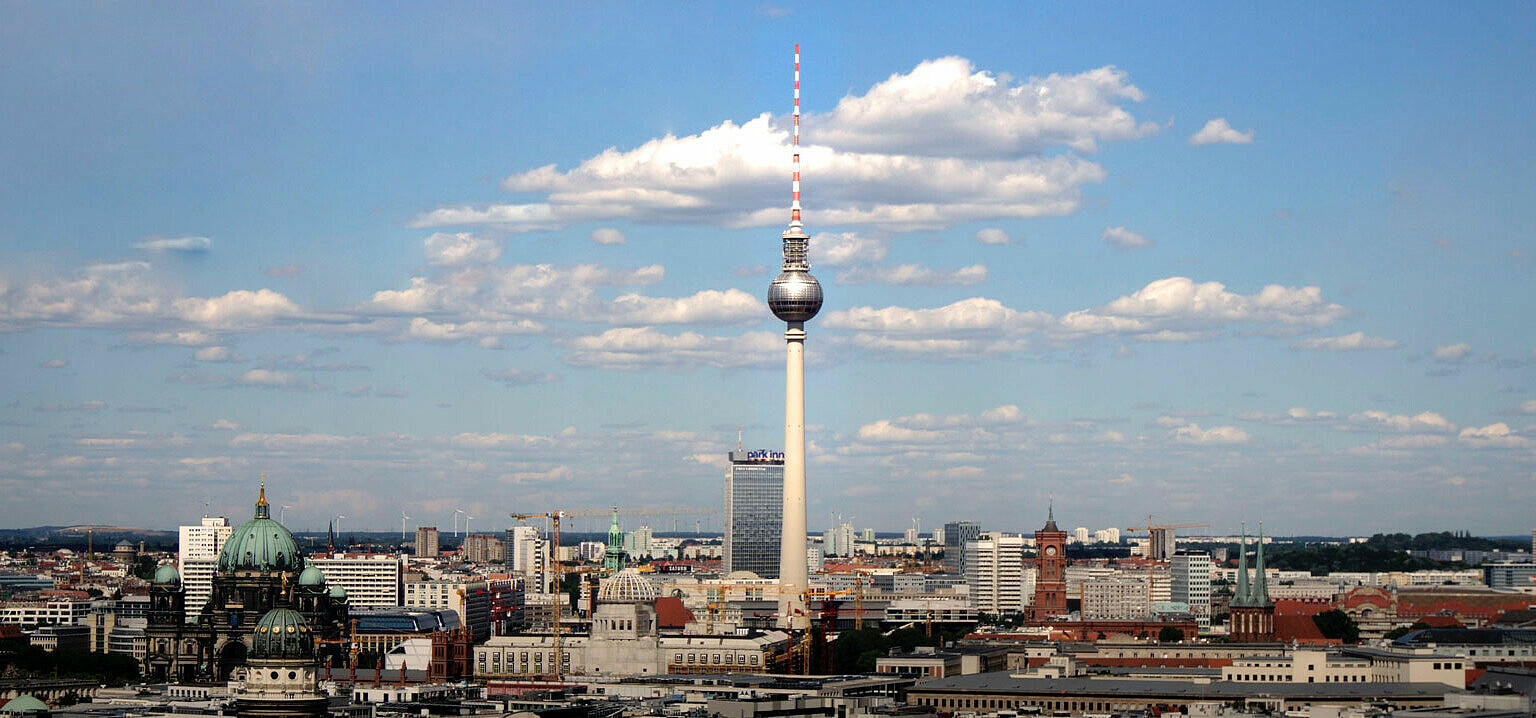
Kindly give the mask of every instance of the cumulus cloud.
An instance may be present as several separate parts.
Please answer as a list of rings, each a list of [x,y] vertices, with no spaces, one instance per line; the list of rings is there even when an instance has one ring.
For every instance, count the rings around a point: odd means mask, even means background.
[[[480,374],[488,379],[502,383],[508,386],[519,386],[560,381],[560,375],[540,371],[510,367],[502,369],[481,369]]]
[[[998,228],[985,228],[978,231],[975,236],[976,241],[982,244],[993,245],[1005,245],[1010,244],[1011,239],[1007,232]]]
[[[597,244],[608,245],[621,245],[626,243],[626,238],[624,234],[615,228],[605,228],[595,229],[591,235],[591,240]]]
[[[208,424],[195,427],[199,430],[204,431],[240,431],[245,427],[238,423],[224,418],[220,418]]]
[[[1453,433],[1457,430],[1455,425],[1439,413],[1427,411],[1413,415],[1393,414],[1378,410],[1369,410],[1349,415],[1347,428],[1367,430],[1433,434],[1446,433]]]
[[[1438,346],[1430,353],[1431,358],[1439,362],[1452,362],[1457,361],[1463,358],[1472,350],[1468,343],[1463,342],[1455,344]]]
[[[210,346],[198,349],[194,354],[194,360],[204,362],[241,362],[246,360],[227,346]]]
[[[1399,341],[1385,338],[1368,336],[1358,331],[1347,335],[1328,337],[1310,337],[1293,342],[1290,346],[1294,350],[1326,351],[1331,352],[1394,349],[1402,345]]]
[[[849,340],[856,345],[915,355],[949,354],[955,356],[1008,353],[1027,350],[1033,346],[1022,337],[1036,333],[1051,344],[1074,342],[1098,336],[1121,336],[1146,341],[1195,341],[1213,338],[1229,325],[1255,324],[1276,332],[1326,326],[1348,314],[1348,309],[1326,300],[1318,287],[1286,287],[1272,284],[1249,296],[1232,292],[1219,282],[1196,282],[1182,276],[1153,281],[1141,289],[1094,309],[1073,311],[1058,317],[1043,312],[1014,310],[993,299],[975,297],[930,309],[856,307],[827,313],[823,326],[854,332]]]
[[[1462,430],[1458,436],[1458,441],[1474,448],[1527,448],[1536,444],[1532,439],[1516,434],[1504,422],[1500,422],[1482,427],[1469,427]]]
[[[58,369],[67,367],[69,363],[68,359],[58,358],[54,358],[41,363],[39,368],[52,369]]]
[[[1187,444],[1226,445],[1247,443],[1250,437],[1245,431],[1239,428],[1230,426],[1218,426],[1203,430],[1198,424],[1190,423],[1175,430],[1174,435],[1175,441]]]
[[[453,436],[450,443],[455,447],[462,448],[502,450],[531,448],[552,445],[556,441],[550,436],[497,433],[472,433],[466,432]]]
[[[670,335],[651,327],[611,329],[596,335],[576,337],[562,343],[570,350],[562,360],[574,366],[622,370],[654,369],[683,370],[705,367],[725,368],[782,366],[783,339],[772,332],[750,332],[736,336],[710,336],[692,332]]]
[[[430,263],[442,266],[459,266],[467,264],[492,262],[501,257],[502,249],[498,242],[478,238],[471,233],[440,233],[433,234],[424,240],[424,251]]]
[[[1100,240],[1112,245],[1121,250],[1144,249],[1155,246],[1155,242],[1136,232],[1129,230],[1123,226],[1106,228],[1101,235]]]
[[[1240,132],[1231,127],[1225,117],[1221,117],[1210,120],[1196,133],[1189,138],[1188,143],[1196,146],[1220,143],[1243,144],[1250,144],[1254,137],[1254,131]]]
[[[207,332],[196,330],[184,331],[138,332],[129,333],[125,338],[128,343],[143,344],[157,344],[194,347],[218,344],[222,340],[216,335]]]
[[[937,286],[956,285],[961,286],[978,284],[986,281],[988,271],[985,265],[976,264],[951,270],[939,270],[915,264],[875,265],[854,267],[836,275],[837,282],[844,284],[879,284]]]
[[[212,240],[206,237],[198,236],[170,237],[150,236],[135,242],[134,247],[143,250],[157,252],[203,253],[211,249]]]
[[[1239,419],[1276,425],[1287,426],[1304,425],[1336,422],[1341,418],[1339,414],[1331,411],[1321,410],[1314,411],[1303,407],[1292,407],[1284,412],[1276,413],[1269,413],[1257,411],[1244,412],[1238,415]]]
[[[924,62],[908,73],[897,74],[861,95],[844,97],[832,112],[807,117],[801,154],[807,180],[815,182],[819,204],[810,214],[820,226],[863,224],[906,230],[943,227],[958,221],[1067,214],[1077,210],[1085,184],[1103,181],[1104,170],[1079,155],[1095,151],[1101,141],[1137,139],[1158,129],[1154,124],[1137,122],[1123,106],[1143,97],[1123,72],[1109,66],[1073,75],[1052,75],[1020,83],[974,68],[967,59],[950,57]],[[549,165],[510,175],[501,185],[509,192],[543,195],[531,203],[445,206],[416,217],[411,224],[421,227],[488,225],[511,231],[554,229],[572,222],[618,219],[642,222],[766,226],[784,222],[784,207],[769,200],[783,184],[783,158],[791,153],[788,119],[765,114],[741,124],[729,120],[694,135],[658,137],[630,150],[611,148],[564,171]],[[759,205],[745,198],[765,198]]]
[[[886,258],[889,248],[889,243],[886,239],[867,236],[858,232],[823,232],[815,235],[810,239],[810,260],[813,267],[820,266],[842,267],[880,262]]]

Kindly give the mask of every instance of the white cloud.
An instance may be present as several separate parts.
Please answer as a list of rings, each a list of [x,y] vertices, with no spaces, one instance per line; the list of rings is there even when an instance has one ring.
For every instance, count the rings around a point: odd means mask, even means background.
[[[808,219],[821,226],[868,224],[904,231],[943,227],[958,221],[1070,214],[1079,207],[1082,185],[1103,181],[1104,169],[1078,155],[1094,151],[1101,141],[1135,139],[1158,129],[1153,124],[1137,122],[1121,105],[1143,97],[1121,71],[1107,67],[1067,76],[1053,75],[1017,84],[974,68],[961,57],[923,62],[910,73],[894,75],[862,96],[844,98],[831,113],[805,117],[806,142],[800,149],[806,182],[814,184],[820,205],[807,210]],[[511,231],[551,230],[572,222],[614,219],[661,223],[705,223],[730,226],[780,225],[788,219],[784,206],[765,198],[782,197],[785,159],[791,152],[787,120],[765,114],[741,124],[727,120],[695,135],[658,137],[630,150],[611,148],[563,172],[551,164],[509,176],[502,185],[509,192],[543,195],[531,203],[440,207],[411,221],[417,227],[488,225]]]
[[[331,388],[307,381],[290,372],[262,369],[250,369],[231,379],[232,383],[245,386],[282,389],[293,391],[323,391]]]
[[[172,306],[179,317],[193,323],[222,328],[250,328],[263,326],[274,320],[295,317],[300,314],[299,307],[282,294],[265,288],[256,291],[244,290],[235,290],[218,297],[202,298],[190,297],[173,300]]]
[[[1336,352],[1341,351],[1380,350],[1397,348],[1402,344],[1398,341],[1385,338],[1367,336],[1362,332],[1356,332],[1346,335],[1330,337],[1312,337],[1299,340],[1290,345],[1292,349],[1303,350]]]
[[[497,260],[502,254],[500,243],[491,240],[481,239],[468,232],[452,233],[444,233],[439,232],[431,235],[423,241],[424,251],[430,263],[442,266],[460,266],[468,264],[487,263]]]
[[[1471,350],[1470,344],[1463,342],[1456,344],[1437,346],[1430,354],[1433,359],[1440,362],[1450,362],[1459,360],[1466,356]]]
[[[54,358],[41,363],[39,368],[54,369],[66,368],[69,364],[68,359],[58,358]]]
[[[1519,407],[1519,412],[1523,414],[1536,414],[1536,399],[1528,400],[1522,402]]]
[[[474,433],[466,432],[453,436],[450,443],[455,447],[469,449],[488,449],[499,450],[522,449],[553,445],[556,441],[549,436],[496,433]]]
[[[1136,139],[1157,130],[1155,125],[1137,122],[1120,104],[1143,100],[1143,93],[1128,81],[1126,73],[1109,66],[1074,75],[1052,75],[1015,84],[1009,78],[978,70],[965,58],[947,57],[923,62],[907,74],[894,74],[861,96],[844,97],[830,114],[814,116],[804,123],[809,140],[853,151],[941,156],[1016,157],[1063,145],[1081,152],[1094,152],[1099,141]]]
[[[605,227],[594,230],[591,236],[592,241],[599,244],[606,245],[621,245],[626,243],[626,238],[624,234],[617,229]]]
[[[1106,228],[1101,235],[1099,239],[1122,250],[1141,249],[1155,247],[1155,242],[1123,226]]]
[[[1010,244],[1011,240],[1007,232],[998,228],[985,228],[978,231],[975,235],[976,241],[983,244],[992,245],[1005,245]]]
[[[309,434],[279,433],[241,433],[231,439],[229,445],[234,448],[238,448],[279,452],[322,449],[355,448],[365,446],[369,438],[361,436],[345,436],[315,433]]]
[[[1177,429],[1174,434],[1175,440],[1180,443],[1197,444],[1214,444],[1225,445],[1247,443],[1250,437],[1245,431],[1239,428],[1230,426],[1219,426],[1203,429],[1197,424],[1191,423]]]
[[[139,332],[129,333],[125,339],[128,343],[143,344],[159,344],[181,346],[205,346],[219,343],[221,339],[216,335],[197,330],[187,330],[185,331]]]
[[[1536,445],[1532,439],[1513,433],[1505,423],[1500,422],[1486,426],[1477,428],[1469,427],[1462,430],[1458,436],[1459,441],[1475,448],[1524,448]]]
[[[615,299],[606,311],[607,316],[603,318],[607,323],[636,325],[649,324],[728,324],[757,321],[766,318],[769,313],[765,303],[760,297],[733,288],[726,290],[703,290],[686,297],[651,297],[628,293]]]
[[[838,283],[854,285],[863,284],[914,285],[929,286],[975,285],[985,281],[988,273],[984,265],[976,264],[952,270],[938,270],[916,264],[880,265],[858,266],[836,274]]]
[[[857,432],[858,438],[865,441],[880,442],[919,443],[935,443],[944,441],[948,438],[946,433],[938,431],[915,429],[898,426],[887,420],[880,420],[870,424],[866,424],[860,427]]]
[[[488,379],[502,383],[508,386],[519,386],[560,381],[560,375],[534,370],[509,367],[504,369],[483,369],[479,372]]]
[[[773,332],[750,332],[737,336],[707,336],[692,331],[670,336],[650,327],[611,329],[596,335],[578,337],[562,342],[571,350],[563,359],[569,365],[617,370],[657,369],[680,370],[708,367],[722,368],[783,366],[783,339]]]
[[[810,239],[810,259],[812,267],[823,266],[841,267],[879,262],[886,258],[889,248],[889,243],[886,239],[867,236],[857,232],[823,232],[815,235]]]
[[[1071,313],[1063,317],[1061,323],[1066,330],[1093,333],[1108,331],[1149,331],[1157,329],[1193,330],[1239,322],[1312,327],[1326,326],[1349,313],[1344,307],[1326,301],[1318,287],[1286,287],[1279,285],[1268,285],[1253,295],[1244,295],[1231,292],[1220,282],[1197,283],[1182,276],[1154,281],[1133,294],[1114,300],[1099,309]]]
[[[46,404],[35,407],[35,411],[43,413],[75,412],[79,411],[90,412],[104,411],[108,406],[105,401],[97,400],[92,400],[76,404]]]
[[[1259,411],[1250,411],[1239,414],[1237,418],[1247,421],[1252,421],[1281,426],[1297,426],[1335,423],[1341,418],[1339,414],[1331,411],[1321,410],[1314,411],[1303,407],[1292,407],[1284,412],[1278,413],[1270,413]]]
[[[194,354],[194,360],[205,362],[243,362],[245,358],[236,353],[229,346],[209,346],[198,349]]]
[[[206,237],[198,236],[174,237],[163,237],[153,236],[144,238],[134,243],[135,248],[153,252],[166,252],[197,253],[208,252],[211,248],[212,240]]]
[[[1231,127],[1225,117],[1209,120],[1200,131],[1189,137],[1189,144],[1197,146],[1220,143],[1245,144],[1251,143],[1254,137],[1254,131],[1240,132]]]
[[[266,268],[263,272],[267,277],[281,278],[296,277],[301,275],[304,269],[302,265],[294,264],[286,264]]]
[[[220,418],[208,424],[196,427],[200,430],[205,431],[239,431],[243,429],[243,425],[224,418]]]
[[[1350,415],[1347,428],[1366,430],[1432,434],[1439,433],[1455,433],[1456,426],[1443,416],[1435,412],[1425,411],[1412,416],[1399,414],[1394,415],[1380,410],[1370,410]]]
[[[823,323],[825,327],[883,334],[944,334],[994,332],[1028,332],[1048,325],[1050,318],[1047,314],[1036,312],[1020,312],[1007,307],[997,300],[978,297],[974,297],[931,309],[913,309],[891,306],[880,309],[869,307],[856,307],[829,313]]]

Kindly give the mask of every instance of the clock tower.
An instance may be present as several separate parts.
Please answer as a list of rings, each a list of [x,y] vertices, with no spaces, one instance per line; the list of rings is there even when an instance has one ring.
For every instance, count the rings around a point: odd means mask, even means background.
[[[1035,532],[1036,558],[1037,575],[1033,600],[1027,614],[1031,621],[1039,621],[1067,613],[1065,571],[1066,561],[1064,552],[1067,534],[1059,529],[1054,519],[1053,505],[1048,510],[1048,520],[1043,528]]]

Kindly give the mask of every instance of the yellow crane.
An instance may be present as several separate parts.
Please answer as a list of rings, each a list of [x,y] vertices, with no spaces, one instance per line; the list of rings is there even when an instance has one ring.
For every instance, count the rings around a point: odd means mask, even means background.
[[[1208,527],[1209,523],[1181,523],[1153,525],[1153,515],[1148,515],[1146,527],[1129,527],[1124,530],[1130,532],[1137,532],[1144,531],[1148,533],[1147,559],[1148,573],[1147,577],[1148,609],[1151,609],[1153,591],[1155,543],[1156,532],[1165,530],[1169,531],[1182,528]]]
[[[549,556],[553,564],[551,593],[556,594],[552,607],[553,676],[557,682],[562,678],[564,658],[562,652],[560,626],[560,602],[559,595],[563,582],[563,567],[559,560],[560,536],[560,524],[563,519],[623,515],[687,515],[716,513],[714,509],[681,508],[665,509],[612,509],[599,509],[556,510],[532,513],[511,513],[509,517],[522,521],[533,519],[545,519],[551,523],[552,548]]]

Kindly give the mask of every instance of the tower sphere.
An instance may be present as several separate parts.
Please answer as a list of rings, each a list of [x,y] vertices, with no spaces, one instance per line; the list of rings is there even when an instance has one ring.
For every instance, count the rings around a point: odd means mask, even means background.
[[[778,319],[788,322],[805,322],[816,316],[822,306],[823,296],[821,285],[809,272],[796,270],[787,270],[780,273],[770,284],[767,295],[767,304]]]

